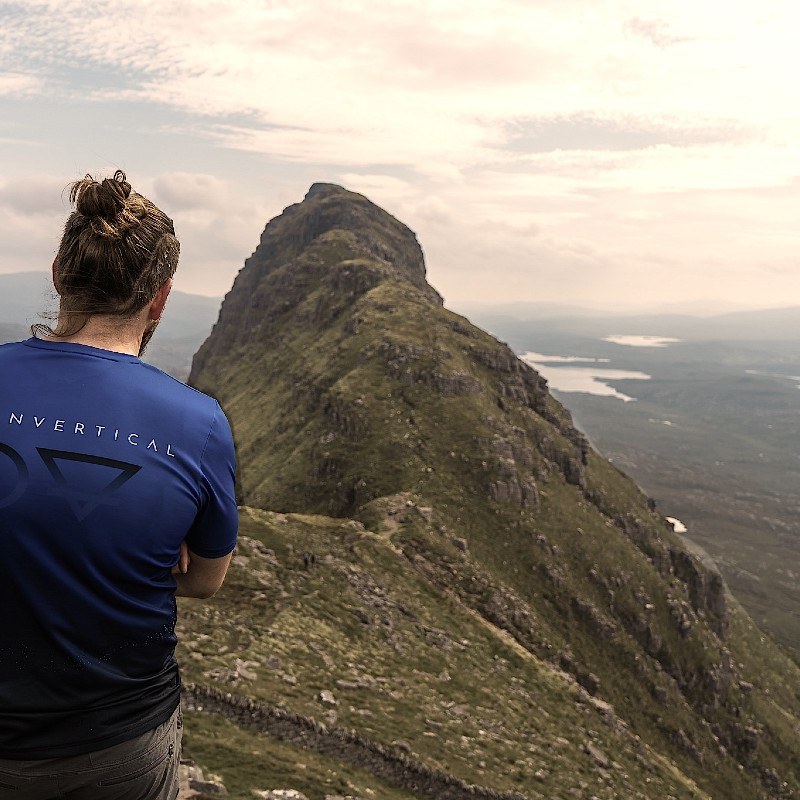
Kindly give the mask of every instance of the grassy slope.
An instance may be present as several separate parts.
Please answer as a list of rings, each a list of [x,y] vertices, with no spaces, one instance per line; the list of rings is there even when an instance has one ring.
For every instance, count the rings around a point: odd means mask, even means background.
[[[323,800],[326,794],[354,795],[361,797],[375,797],[384,800],[411,800],[414,795],[375,779],[368,771],[351,767],[332,758],[242,728],[221,718],[191,712],[184,715],[184,756],[191,758],[197,763],[212,766],[206,768],[206,777],[213,775],[224,783],[231,800],[253,800],[253,790],[294,789],[303,793],[311,800]]]
[[[681,574],[671,562],[670,549],[682,546],[634,485],[606,462],[590,454],[584,468],[568,415],[496,340],[433,303],[423,289],[399,278],[384,262],[368,256],[351,231],[330,230],[296,253],[286,244],[303,240],[299,234],[277,239],[274,257],[260,273],[246,267],[225,303],[219,326],[194,363],[193,383],[216,394],[231,419],[239,449],[241,491],[249,504],[275,510],[357,517],[373,530],[386,533],[426,580],[415,590],[423,600],[415,614],[456,642],[475,616],[457,605],[454,617],[440,595],[454,594],[462,604],[503,627],[530,652],[531,663],[560,663],[598,691],[643,740],[714,797],[767,797],[757,778],[772,767],[798,790],[798,671],[733,608],[727,641],[713,633],[721,620],[692,595],[690,583],[710,579],[696,563]],[[381,721],[339,707],[344,724],[409,740],[423,728],[407,723],[422,691],[437,685],[443,656],[421,651],[396,651],[392,633],[408,623],[403,613],[390,624],[372,621],[383,634],[380,649],[373,642],[359,660],[353,654],[374,635],[371,626],[332,610],[327,598],[295,614],[281,610],[290,599],[268,593],[264,602],[249,609],[251,624],[228,647],[286,647],[287,664],[308,656],[307,639],[316,637],[337,665],[386,677],[386,662],[413,688],[375,699]],[[580,774],[579,762],[560,762],[549,748],[516,779],[478,732],[467,728],[466,758],[428,746],[425,755],[444,760],[471,781],[526,786],[537,769]],[[550,746],[561,735],[576,746],[574,723],[547,707],[555,726],[540,733],[537,709],[495,691],[482,696],[485,679],[462,696],[484,732],[503,718]],[[314,692],[330,687],[324,658],[316,656],[315,667],[292,687],[273,675],[247,689],[256,697],[283,696],[314,717]],[[498,499],[497,483],[537,485],[539,503]],[[464,674],[483,675],[495,652],[482,651]],[[741,748],[748,726],[761,733],[755,755]],[[265,639],[277,601],[282,628]],[[562,693],[556,707],[569,717],[576,704]],[[343,584],[341,594],[349,603],[366,602],[364,593],[353,596]],[[375,539],[354,530],[356,551]],[[468,541],[469,558],[453,542],[454,535]],[[410,519],[403,507],[433,509]],[[688,631],[680,632],[675,609],[687,619]],[[636,796],[636,785],[608,796]],[[378,573],[386,577],[397,564],[388,560]],[[614,745],[617,761],[631,748]],[[453,646],[446,661],[465,656]],[[530,685],[546,685],[543,670]],[[311,598],[325,596],[315,583]],[[517,740],[509,752],[525,752]]]
[[[284,705],[300,713],[331,723],[330,708],[319,700],[320,691],[330,689],[337,700],[335,725],[354,728],[385,745],[399,739],[408,742],[415,757],[469,781],[499,789],[518,789],[532,797],[569,798],[568,789],[590,790],[598,797],[705,797],[679,770],[650,751],[612,714],[596,703],[567,676],[530,654],[443,591],[432,588],[388,536],[365,531],[358,523],[243,509],[240,550],[225,586],[213,602],[182,601],[179,656],[186,681],[219,683],[233,692]],[[365,772],[240,729],[203,714],[190,714],[187,726],[187,752],[222,778],[235,797],[248,797],[250,788],[299,788],[313,799],[335,790],[359,794],[371,787],[382,798],[406,797],[402,791],[389,791]],[[617,763],[602,770],[583,748],[591,743]],[[303,569],[302,551],[314,551],[319,561],[313,570]],[[236,666],[243,661],[250,680],[236,677]],[[364,688],[339,688],[338,679],[362,684]],[[272,550],[266,556],[257,542]],[[402,537],[405,523],[393,535]]]

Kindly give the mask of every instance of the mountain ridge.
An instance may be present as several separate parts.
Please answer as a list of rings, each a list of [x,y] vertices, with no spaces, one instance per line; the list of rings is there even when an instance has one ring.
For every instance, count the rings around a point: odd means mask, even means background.
[[[326,183],[271,221],[224,301],[217,324],[193,362],[190,383],[217,396],[231,421],[238,449],[240,500],[271,514],[324,515],[338,531],[353,530],[322,546],[336,551],[325,575],[341,577],[343,596],[352,596],[353,612],[306,608],[309,618],[359,649],[360,635],[347,617],[351,612],[371,636],[385,632],[384,646],[362,656],[377,674],[382,658],[406,648],[427,660],[406,620],[438,614],[424,603],[410,610],[388,587],[402,581],[459,608],[528,655],[531,672],[519,662],[523,684],[497,687],[507,709],[513,706],[510,686],[536,693],[545,663],[613,711],[615,719],[698,788],[680,796],[792,797],[799,791],[797,667],[768,643],[726,593],[721,577],[688,552],[648,499],[625,476],[593,452],[565,409],[548,393],[546,381],[503,344],[442,305],[440,295],[426,283],[423,254],[413,232],[362,196]],[[599,764],[603,797],[642,797],[645,767],[630,765],[627,779]],[[528,757],[514,780],[492,773],[497,786],[532,793],[541,765]],[[424,710],[405,707],[402,717],[385,716],[387,731],[416,716],[412,748],[426,750]],[[269,659],[269,647],[251,632],[253,659]],[[525,752],[525,740],[505,729],[508,752]],[[443,737],[438,759],[455,759],[457,744]],[[247,535],[265,543],[273,534],[249,521]],[[340,707],[350,726],[362,728],[366,721]],[[456,774],[470,775],[470,767],[459,759]],[[490,666],[479,660],[470,669],[481,674]],[[415,667],[400,660],[395,668],[407,673]],[[306,680],[319,684],[320,676],[306,669]],[[551,703],[548,715],[569,714]],[[300,693],[291,702],[307,703]]]

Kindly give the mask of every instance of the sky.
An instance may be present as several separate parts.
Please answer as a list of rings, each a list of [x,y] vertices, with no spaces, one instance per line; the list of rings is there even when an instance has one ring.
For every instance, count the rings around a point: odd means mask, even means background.
[[[124,168],[132,185],[173,216],[183,250],[175,288],[222,297],[256,244],[267,221],[304,196],[313,181],[335,182],[367,196],[414,229],[426,255],[429,279],[452,308],[491,303],[560,303],[604,310],[713,312],[731,309],[800,305],[800,52],[796,40],[800,11],[795,3],[688,0],[425,0],[324,2],[320,0],[134,0],[0,0],[0,273],[49,268],[69,208],[65,186],[87,172],[102,177]]]

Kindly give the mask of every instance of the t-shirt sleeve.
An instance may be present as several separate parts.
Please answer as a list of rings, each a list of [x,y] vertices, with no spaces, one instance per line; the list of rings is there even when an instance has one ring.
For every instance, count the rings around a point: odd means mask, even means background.
[[[189,549],[201,557],[212,558],[223,557],[232,551],[236,544],[238,528],[238,515],[234,491],[235,468],[234,444],[229,424],[219,405],[215,403],[215,413],[200,464],[202,476],[201,489],[202,503],[191,529],[186,538]]]

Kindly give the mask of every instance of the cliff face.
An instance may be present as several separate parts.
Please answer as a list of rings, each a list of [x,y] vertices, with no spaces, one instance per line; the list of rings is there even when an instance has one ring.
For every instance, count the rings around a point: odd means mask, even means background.
[[[594,453],[538,374],[501,343],[442,306],[441,298],[426,282],[422,252],[412,231],[361,196],[329,184],[314,184],[305,199],[271,222],[224,302],[217,325],[194,359],[190,383],[217,396],[232,422],[238,450],[240,493],[243,503],[266,510],[347,518],[367,536],[378,535],[413,573],[429,588],[477,617],[494,632],[613,710],[615,720],[697,788],[696,797],[793,797],[799,791],[797,667],[765,640],[726,592],[721,578],[687,551],[650,502],[624,475]],[[612,770],[608,775],[609,797],[641,797]],[[380,569],[374,561],[365,571],[380,584]],[[358,596],[370,593],[351,575],[351,586]],[[525,790],[528,776],[505,788]]]

